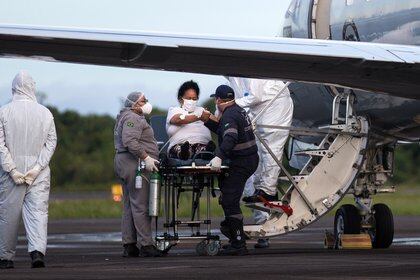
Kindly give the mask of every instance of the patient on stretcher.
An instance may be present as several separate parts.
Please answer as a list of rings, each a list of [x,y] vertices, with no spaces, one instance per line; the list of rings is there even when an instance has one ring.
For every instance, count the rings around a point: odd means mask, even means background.
[[[193,81],[187,81],[181,85],[178,91],[178,96],[179,106],[169,108],[166,123],[166,130],[169,137],[170,136],[168,150],[170,158],[177,158],[183,160],[191,159],[196,154],[203,151],[213,152],[215,149],[215,145],[211,138],[211,134],[209,130],[200,119],[201,115],[205,109],[202,107],[197,106],[199,95],[199,89],[198,84]]]

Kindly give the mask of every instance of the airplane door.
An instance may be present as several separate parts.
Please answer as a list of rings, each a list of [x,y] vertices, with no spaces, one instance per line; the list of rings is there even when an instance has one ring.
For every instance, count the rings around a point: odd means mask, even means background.
[[[312,11],[312,37],[318,39],[331,39],[330,24],[330,14],[331,0],[314,0]]]
[[[304,38],[312,38],[311,26],[312,18],[312,10],[313,4],[315,0],[293,0],[290,5],[286,13],[283,30],[283,37]]]

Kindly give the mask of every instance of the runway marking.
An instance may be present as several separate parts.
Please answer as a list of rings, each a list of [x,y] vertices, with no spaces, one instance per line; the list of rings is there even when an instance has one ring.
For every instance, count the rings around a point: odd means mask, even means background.
[[[196,268],[193,266],[169,266],[165,267],[159,266],[160,267],[146,268],[142,268],[142,270],[163,270],[180,269],[187,269]]]
[[[420,237],[415,237],[413,238],[394,238],[393,243],[394,244],[409,246],[420,246]]]

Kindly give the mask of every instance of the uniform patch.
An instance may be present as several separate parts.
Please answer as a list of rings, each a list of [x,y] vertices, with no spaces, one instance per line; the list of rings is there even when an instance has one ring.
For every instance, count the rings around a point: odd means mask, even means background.
[[[127,126],[130,127],[134,127],[134,123],[132,122],[127,122]]]

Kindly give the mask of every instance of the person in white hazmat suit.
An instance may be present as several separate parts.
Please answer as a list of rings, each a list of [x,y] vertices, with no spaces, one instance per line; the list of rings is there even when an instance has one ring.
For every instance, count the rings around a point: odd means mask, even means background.
[[[290,96],[289,90],[286,88],[283,92],[263,114],[257,121],[257,131],[269,146],[278,159],[281,161],[284,146],[288,138],[289,130],[283,130],[258,127],[258,124],[282,126],[290,126],[292,122],[293,112],[293,102]],[[238,105],[247,110],[252,121],[258,114],[286,85],[280,80],[249,79],[228,77],[232,89],[233,88],[236,96],[235,100]],[[280,172],[280,168],[274,159],[257,139],[258,151],[260,158],[259,166],[254,174],[247,182],[245,188],[243,201],[249,203],[255,203],[260,202],[260,196],[269,201],[278,201],[277,185]],[[257,224],[261,224],[265,222],[269,215],[265,212],[257,210],[253,210],[254,219]],[[256,248],[265,248],[269,246],[268,239],[259,239]]]
[[[46,250],[47,238],[48,204],[50,185],[50,175],[49,162],[56,148],[57,138],[53,116],[47,108],[38,103],[35,94],[35,83],[31,76],[25,71],[21,71],[14,77],[12,88],[12,101],[0,108],[0,244],[0,268],[13,268],[13,262],[15,255],[19,222],[22,216],[28,241],[28,251],[32,259],[32,268],[44,267],[44,257]]]

